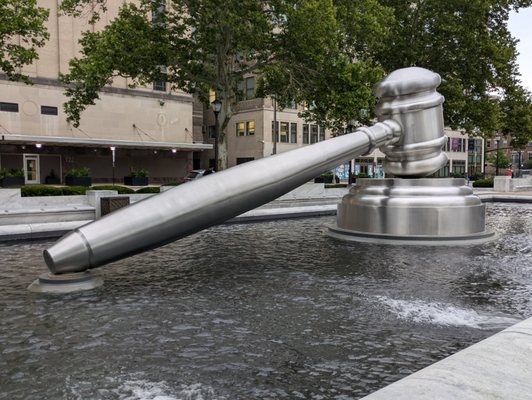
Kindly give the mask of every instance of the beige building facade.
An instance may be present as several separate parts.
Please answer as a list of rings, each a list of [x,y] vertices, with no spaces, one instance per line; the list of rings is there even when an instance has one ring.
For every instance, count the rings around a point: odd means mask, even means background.
[[[331,132],[327,129],[316,124],[308,123],[298,115],[304,109],[299,105],[282,109],[277,108],[272,98],[254,98],[254,91],[246,91],[248,99],[238,102],[226,130],[226,137],[228,149],[228,166],[231,167],[239,164],[292,150],[331,138]],[[205,110],[205,139],[214,145],[215,125],[214,116],[211,110]],[[214,166],[214,151],[208,151],[203,154],[201,164],[205,168]],[[277,142],[274,141],[274,119],[277,123]]]
[[[122,2],[114,1],[107,2],[108,11],[96,25],[90,25],[87,20],[57,15],[59,0],[39,0],[39,5],[51,10],[47,26],[50,36],[49,41],[39,52],[39,60],[21,71],[32,79],[34,84],[30,86],[9,81],[0,74],[0,168],[11,169],[23,169],[26,183],[45,183],[50,175],[60,176],[61,182],[69,171],[76,168],[89,168],[94,182],[111,182],[113,176],[119,181],[133,170],[143,169],[148,171],[152,182],[159,183],[178,180],[199,163],[199,156],[193,156],[213,147],[202,140],[203,108],[191,95],[181,92],[171,92],[165,82],[156,82],[150,87],[130,89],[128,79],[116,78],[111,86],[105,87],[95,105],[90,107],[82,114],[80,126],[76,128],[67,122],[62,106],[65,101],[64,88],[59,82],[60,74],[68,73],[68,61],[79,54],[80,47],[78,41],[83,31],[100,29],[115,17]]]

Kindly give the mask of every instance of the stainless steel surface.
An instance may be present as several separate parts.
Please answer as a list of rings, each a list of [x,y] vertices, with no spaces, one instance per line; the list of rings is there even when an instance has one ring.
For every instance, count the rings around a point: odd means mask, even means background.
[[[379,149],[387,155],[383,165],[386,172],[396,177],[405,177],[410,178],[427,176],[437,171],[447,163],[448,157],[441,149],[448,138],[444,135],[443,110],[442,105],[445,99],[435,90],[442,80],[439,75],[422,68],[412,67],[394,71],[375,87],[375,95],[381,98],[376,110],[379,121],[392,119],[400,124],[403,134],[399,142],[386,144]]]
[[[93,289],[103,285],[103,280],[99,275],[86,271],[84,272],[56,275],[50,273],[40,275],[38,279],[37,279],[29,285],[28,290],[37,293],[50,293],[61,294],[87,290]]]
[[[386,121],[369,128],[285,153],[240,165],[182,185],[153,197],[119,210],[101,219],[77,229],[43,252],[45,260],[52,273],[75,272],[97,267],[125,257],[158,247],[224,221],[272,200],[308,181],[322,172],[333,168],[357,155],[366,153],[372,148],[397,139],[400,133],[398,124],[393,121]]]
[[[470,187],[465,185],[465,179],[431,179],[427,178],[417,179],[360,179],[338,206],[337,225],[330,228],[332,236],[365,241],[368,237],[372,240],[397,242],[402,241],[410,243],[448,244],[463,241],[477,242],[491,239],[493,235],[485,230],[485,207]]]

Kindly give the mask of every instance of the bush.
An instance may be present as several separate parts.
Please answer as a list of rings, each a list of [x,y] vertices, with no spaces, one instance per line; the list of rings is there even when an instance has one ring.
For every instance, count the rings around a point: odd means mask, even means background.
[[[114,185],[100,185],[98,186],[93,186],[88,190],[114,190],[118,192],[118,194],[131,194],[136,192],[132,189],[124,186]]]
[[[144,169],[140,169],[138,170],[132,170],[130,174],[131,177],[142,178],[147,178],[149,175],[148,171]]]
[[[473,187],[493,187],[493,179],[480,179],[473,182]]]
[[[8,170],[4,168],[3,168],[1,169],[0,170],[0,179],[2,179],[8,177],[24,177],[24,170],[22,169],[10,169]]]
[[[58,196],[62,195],[62,188],[46,186],[42,185],[38,185],[34,186],[21,186],[21,197],[47,196]]]
[[[365,173],[358,173],[360,174],[356,175],[353,174],[352,178],[354,179],[359,178],[369,178],[369,175]]]
[[[530,160],[526,160],[523,164],[523,169],[532,169],[532,159],[528,159]]]
[[[160,193],[160,187],[156,186],[150,186],[139,189],[134,193]]]
[[[24,197],[49,196],[77,195],[84,195],[86,190],[89,188],[85,187],[78,187],[74,186],[70,187],[56,187],[41,185],[34,185],[30,186],[21,186],[21,196]]]
[[[463,173],[451,172],[449,176],[452,178],[464,178],[466,175]]]
[[[66,175],[66,177],[89,177],[91,172],[89,168],[83,167],[81,168],[74,168],[69,171]]]

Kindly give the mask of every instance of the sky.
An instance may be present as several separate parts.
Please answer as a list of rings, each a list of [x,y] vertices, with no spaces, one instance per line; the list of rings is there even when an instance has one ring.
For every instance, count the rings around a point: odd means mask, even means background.
[[[517,59],[521,76],[520,78],[525,88],[532,92],[532,6],[531,8],[521,9],[519,13],[512,12],[509,19],[508,27],[513,37],[520,40],[517,45],[517,49],[520,54]]]

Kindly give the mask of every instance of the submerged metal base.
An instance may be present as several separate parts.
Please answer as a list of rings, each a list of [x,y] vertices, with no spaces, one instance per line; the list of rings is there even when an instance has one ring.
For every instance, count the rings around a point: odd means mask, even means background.
[[[461,245],[482,243],[493,239],[496,235],[485,230],[485,207],[470,187],[465,185],[465,179],[441,179],[437,178],[405,179],[396,178],[392,179],[359,179],[356,186],[351,189],[338,206],[337,225],[329,228],[329,236],[346,240],[398,244]]]
[[[33,292],[44,293],[66,293],[93,289],[103,285],[103,280],[99,275],[89,272],[80,272],[78,273],[71,273],[56,275],[49,273],[40,275],[27,289]]]

